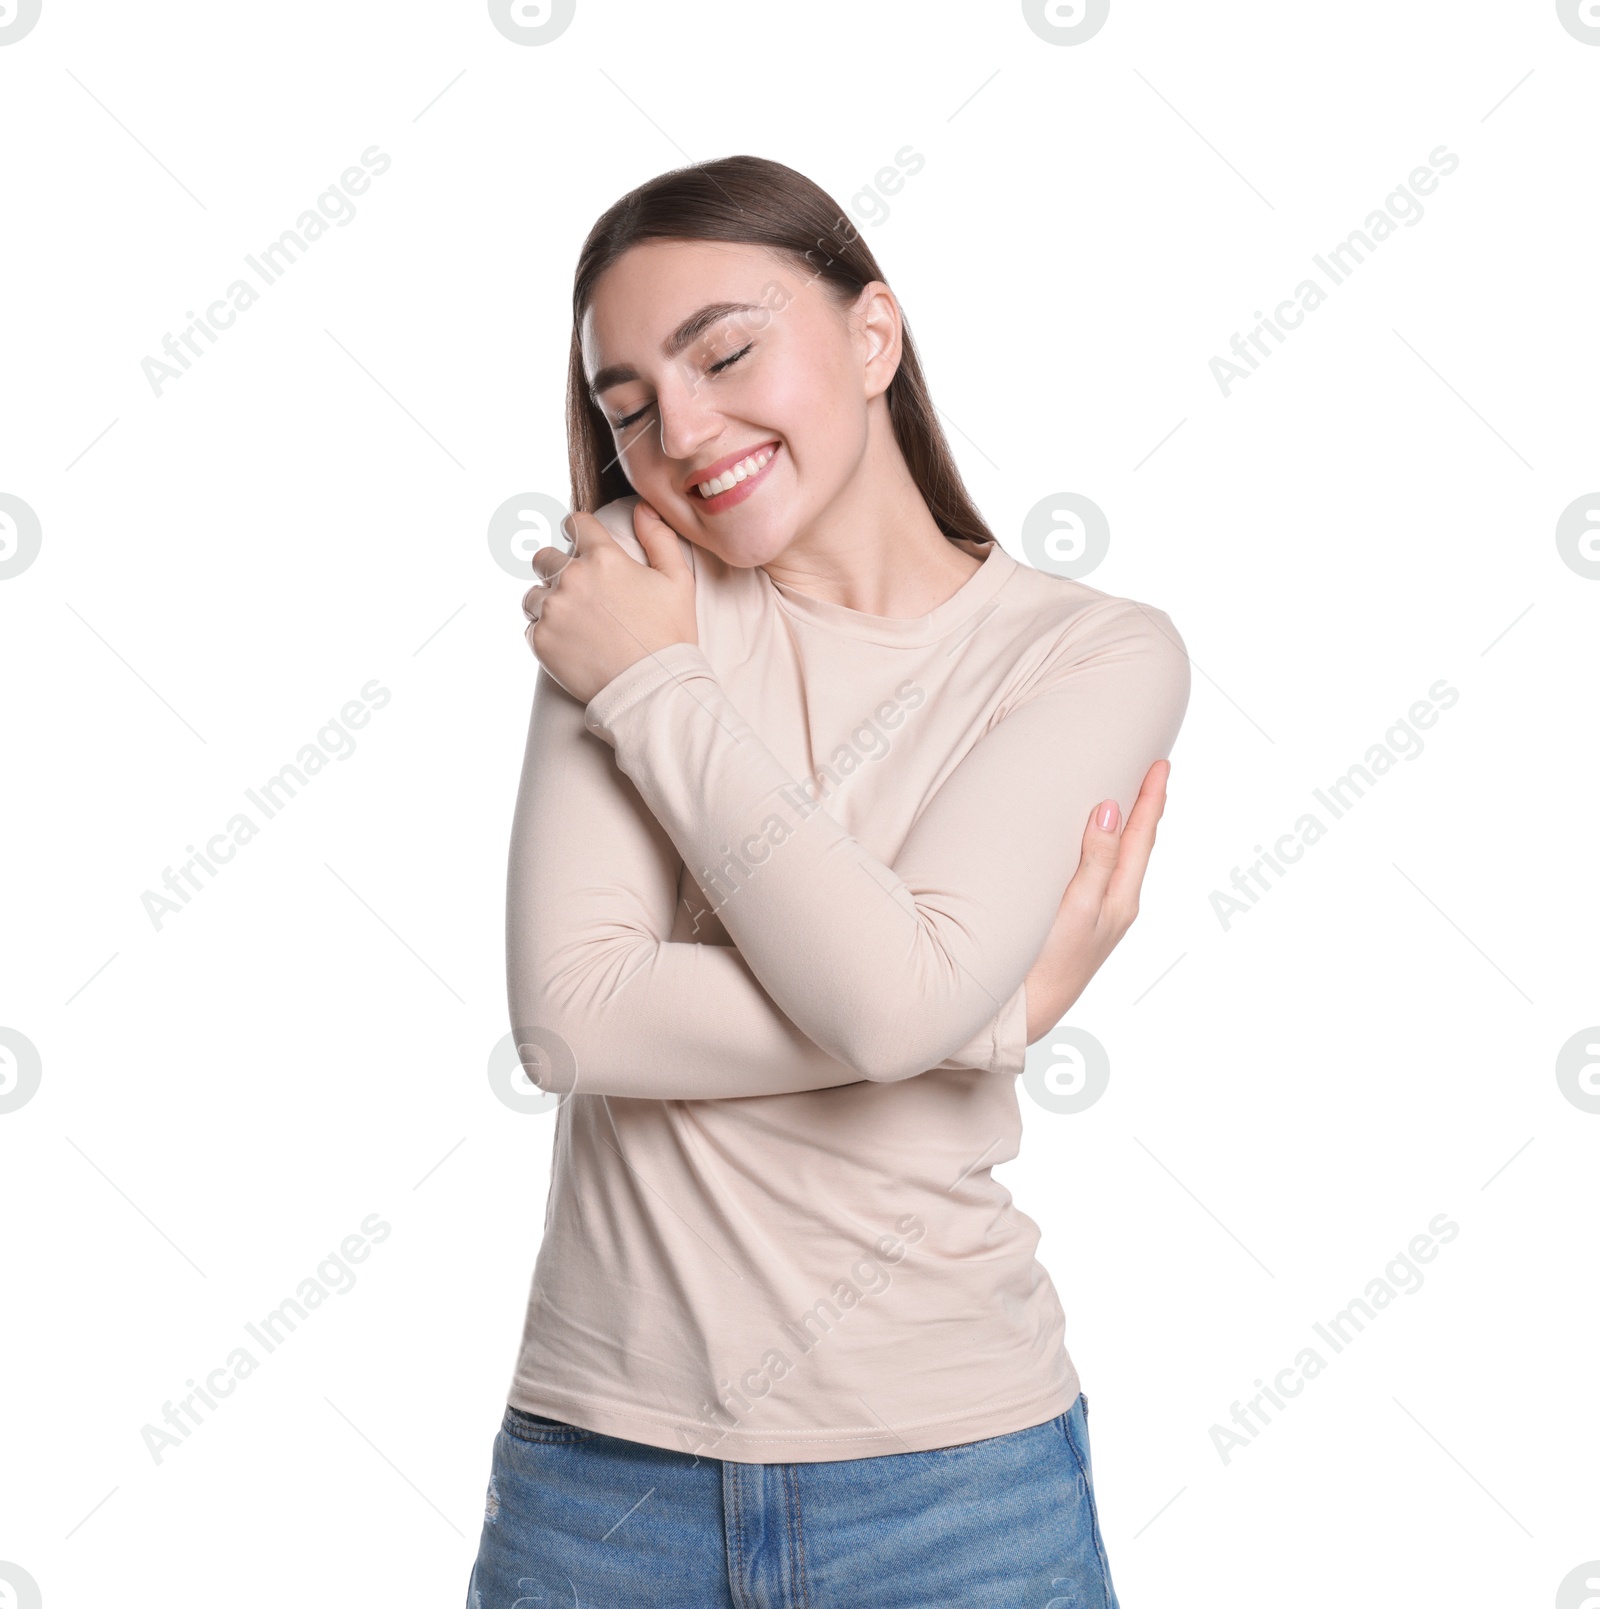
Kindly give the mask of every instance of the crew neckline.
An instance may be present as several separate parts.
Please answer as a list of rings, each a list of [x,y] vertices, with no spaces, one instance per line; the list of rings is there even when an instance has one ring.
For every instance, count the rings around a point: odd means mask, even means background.
[[[972,575],[948,598],[924,616],[907,618],[882,616],[856,610],[815,596],[773,579],[762,567],[757,567],[786,613],[828,630],[861,639],[889,645],[914,646],[938,640],[986,605],[1016,570],[1018,564],[995,540]]]

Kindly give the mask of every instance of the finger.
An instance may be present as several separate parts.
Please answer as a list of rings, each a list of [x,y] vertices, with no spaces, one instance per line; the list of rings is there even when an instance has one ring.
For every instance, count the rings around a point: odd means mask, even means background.
[[[1108,884],[1107,897],[1136,911],[1139,893],[1156,837],[1157,825],[1164,810],[1166,798],[1166,778],[1170,771],[1170,761],[1160,760],[1152,765],[1144,780],[1120,839],[1117,862]]]
[[[606,547],[620,548],[604,524],[592,513],[574,510],[561,523],[562,529],[570,535],[572,551],[568,558],[577,558]]]
[[[547,545],[536,550],[531,559],[531,565],[536,577],[551,585],[571,559],[572,555],[562,548],[554,545]]]
[[[1164,811],[1166,796],[1166,778],[1170,770],[1170,762],[1158,759],[1151,767],[1144,778],[1123,832],[1124,845],[1131,839],[1153,841],[1157,824]]]
[[[1166,784],[1171,762],[1163,759],[1153,763],[1142,784],[1130,815],[1124,835],[1124,841],[1130,833],[1140,838],[1147,837],[1153,841],[1157,824],[1164,812],[1166,797]]]
[[[1097,805],[1091,813],[1083,835],[1080,861],[1063,898],[1097,907],[1103,902],[1118,860],[1118,841],[1121,824],[1119,808],[1114,798]],[[1103,814],[1109,805],[1113,826],[1108,828],[1101,825]]]
[[[652,567],[673,577],[688,571],[688,565],[682,551],[679,537],[654,507],[641,499],[634,507],[634,530]]]

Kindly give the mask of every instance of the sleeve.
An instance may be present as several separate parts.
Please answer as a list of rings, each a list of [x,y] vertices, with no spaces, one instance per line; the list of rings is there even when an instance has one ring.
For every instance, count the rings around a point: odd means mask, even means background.
[[[719,913],[741,956],[774,1001],[811,1041],[870,1081],[896,1081],[926,1072],[992,1026],[996,1039],[995,1072],[1020,1072],[1026,1046],[1022,987],[1077,867],[1090,810],[1111,795],[1127,817],[1150,765],[1171,753],[1191,693],[1188,653],[1169,616],[1128,599],[1103,599],[1071,618],[1042,671],[947,778],[909,833],[892,870],[875,858],[806,795],[732,703],[698,644],[674,644],[635,663],[597,692],[584,713],[689,866],[720,867],[736,839],[746,859],[764,841],[767,853]]]
[[[546,1090],[656,1099],[705,1099],[787,1093],[859,1082],[865,1075],[815,1044],[780,1010],[733,945],[670,941],[678,895],[680,856],[604,743],[585,729],[585,706],[539,670],[511,834],[507,890],[507,979],[511,1021],[532,1077]],[[1013,1047],[1024,1031],[1025,1005],[1019,988],[1016,999],[941,1065],[994,1071],[1002,1037]]]
[[[1067,884],[1077,869],[1088,814],[1101,799],[1114,796],[1126,818],[1150,764],[1169,755],[1188,703],[1191,676],[1186,648],[1168,616],[1131,600],[1105,598],[1071,617],[1043,670],[955,768],[916,820],[891,870],[873,856],[806,795],[734,706],[698,644],[677,643],[639,661],[613,679],[585,706],[586,725],[602,737],[688,866],[715,866],[727,860],[721,848],[759,832],[772,847],[719,913],[744,963],[799,1031],[862,1079],[897,1082],[934,1067],[993,1028],[997,1071],[1020,1072],[1026,1047],[1023,981],[1042,947]]]

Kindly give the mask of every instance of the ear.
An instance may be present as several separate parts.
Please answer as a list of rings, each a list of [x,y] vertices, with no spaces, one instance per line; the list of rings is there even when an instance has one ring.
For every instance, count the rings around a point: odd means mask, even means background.
[[[886,391],[899,367],[903,349],[900,312],[893,294],[883,281],[872,281],[862,289],[852,310],[852,323],[862,354],[864,373],[864,396],[870,400]]]

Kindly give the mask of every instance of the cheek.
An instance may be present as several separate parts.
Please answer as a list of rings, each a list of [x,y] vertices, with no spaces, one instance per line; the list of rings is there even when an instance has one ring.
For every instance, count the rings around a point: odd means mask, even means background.
[[[652,417],[647,427],[643,420],[630,427],[624,438],[626,445],[619,445],[613,437],[613,450],[621,467],[636,491],[648,496],[651,490],[659,490],[663,484],[670,484],[670,468],[661,455],[659,430]]]
[[[762,390],[760,415],[752,415],[762,426],[783,434],[793,447],[797,461],[819,468],[823,461],[855,452],[866,435],[866,412],[863,398],[849,375],[813,365],[784,368]]]

